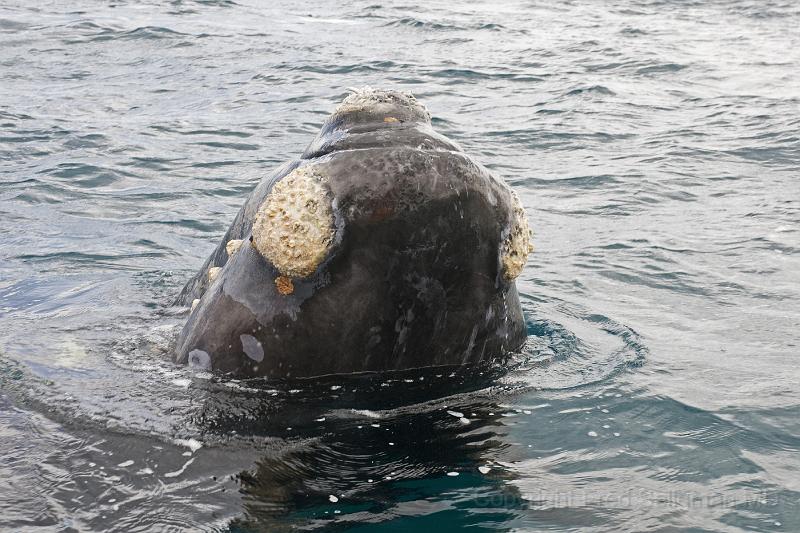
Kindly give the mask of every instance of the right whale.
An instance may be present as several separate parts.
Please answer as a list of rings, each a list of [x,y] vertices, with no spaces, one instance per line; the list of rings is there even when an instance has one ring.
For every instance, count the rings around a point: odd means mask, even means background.
[[[284,164],[255,187],[223,239],[196,276],[184,288],[177,302],[193,308],[177,342],[175,362],[246,377],[282,378],[470,364],[499,357],[520,349],[526,337],[526,327],[514,280],[522,271],[532,247],[528,222],[518,197],[507,185],[465,154],[457,144],[432,130],[429,111],[408,93],[364,88],[345,97],[299,160]]]

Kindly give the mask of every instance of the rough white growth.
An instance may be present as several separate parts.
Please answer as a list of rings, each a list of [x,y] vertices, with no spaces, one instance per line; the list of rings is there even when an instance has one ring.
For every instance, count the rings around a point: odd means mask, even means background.
[[[222,270],[222,268],[220,267],[210,267],[208,270],[207,274],[209,283],[213,283],[217,278]]]
[[[191,312],[193,312],[196,308],[200,301],[200,299],[194,299],[191,304]]]
[[[331,205],[332,199],[324,184],[324,177],[312,167],[306,166],[295,170],[277,182],[257,211],[253,227],[253,242],[257,250],[279,270],[282,275],[290,277],[303,278],[311,275],[325,258],[330,247],[334,236],[334,219]]]
[[[229,257],[234,255],[240,248],[242,246],[243,240],[236,239],[228,241],[226,245],[226,250]]]
[[[512,198],[512,217],[507,234],[501,246],[501,261],[504,278],[509,281],[516,279],[522,272],[527,262],[528,256],[534,249],[531,241],[532,235],[525,212],[518,197],[514,191],[510,191]]]
[[[354,88],[348,89],[352,92],[336,107],[335,114],[341,114],[366,110],[379,110],[383,107],[398,106],[403,106],[430,120],[430,114],[424,105],[417,101],[415,97],[410,93],[398,91],[377,89],[367,86],[360,88]]]

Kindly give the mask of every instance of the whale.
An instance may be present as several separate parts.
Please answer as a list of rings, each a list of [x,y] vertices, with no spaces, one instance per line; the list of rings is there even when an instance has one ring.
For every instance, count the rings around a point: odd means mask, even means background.
[[[457,143],[434,131],[428,109],[408,92],[367,88],[353,90],[341,101],[299,158],[282,165],[258,181],[222,239],[195,276],[187,282],[175,303],[191,308],[174,347],[174,362],[243,378],[259,377],[280,379],[481,364],[496,361],[519,351],[526,340],[526,326],[515,281],[522,273],[532,250],[532,234],[525,210],[513,189],[468,155]]]

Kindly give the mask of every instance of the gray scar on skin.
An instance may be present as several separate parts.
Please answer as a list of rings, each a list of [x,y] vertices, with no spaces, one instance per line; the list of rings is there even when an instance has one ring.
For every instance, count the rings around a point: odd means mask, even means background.
[[[429,111],[409,93],[363,88],[347,96],[325,122],[300,159],[286,163],[261,180],[244,203],[222,241],[180,295],[177,303],[193,307],[177,342],[175,361],[238,376],[298,377],[469,364],[500,357],[520,349],[527,333],[515,281],[522,273],[533,248],[527,216],[517,195],[503,182],[465,154],[458,145],[432,129]]]

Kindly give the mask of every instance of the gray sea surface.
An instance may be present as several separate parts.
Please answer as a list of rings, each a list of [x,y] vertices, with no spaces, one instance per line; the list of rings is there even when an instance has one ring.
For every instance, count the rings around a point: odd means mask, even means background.
[[[0,6],[0,531],[664,531],[800,531],[800,3],[789,1],[593,0],[481,2],[375,0],[308,3],[237,1],[40,1],[4,0]],[[429,372],[271,383],[237,381],[172,365],[171,347],[187,313],[170,303],[216,245],[254,184],[276,166],[299,155],[351,86],[411,90],[432,112],[434,125],[514,188],[529,211],[536,249],[518,282],[530,336],[523,354],[483,375]]]

